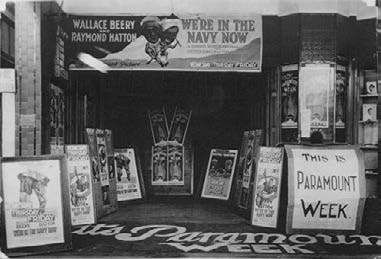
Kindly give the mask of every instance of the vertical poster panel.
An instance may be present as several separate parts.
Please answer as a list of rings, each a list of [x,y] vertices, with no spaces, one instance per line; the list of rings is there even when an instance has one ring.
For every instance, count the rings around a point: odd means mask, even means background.
[[[108,167],[109,179],[115,179],[115,164],[114,151],[113,138],[112,131],[108,129],[105,129],[106,146],[107,160]]]
[[[254,195],[252,210],[251,224],[258,226],[276,228],[279,209],[279,202],[281,183],[283,159],[283,148],[271,147],[260,147],[260,150],[257,164],[255,184]]]
[[[168,147],[166,146],[153,146],[152,149],[152,181],[152,185],[167,185],[168,180],[167,167],[167,152]]]
[[[168,140],[171,144],[179,144],[183,145],[184,143],[191,116],[191,111],[176,107],[170,128]]]
[[[256,130],[248,133],[247,146],[244,160],[243,177],[241,192],[240,196],[239,207],[246,209],[250,206],[249,202],[252,198],[252,194],[254,186],[253,185],[253,179],[252,175],[256,168],[256,162],[259,152],[259,148],[262,143],[262,130]]]
[[[298,83],[299,77],[298,79],[299,74],[297,65],[288,65],[282,67],[281,82],[281,96],[282,100],[281,113],[281,128],[297,128],[298,122],[298,95],[299,87]]]
[[[169,145],[168,148],[168,159],[167,157],[168,163],[168,171],[167,169],[168,175],[168,185],[184,185],[184,147],[182,146],[175,146]]]
[[[134,149],[132,148],[125,149],[115,149],[114,154],[116,162],[116,167],[117,189],[117,197],[118,201],[124,201],[138,199],[142,198],[142,195],[140,187],[140,182]]]
[[[335,125],[336,128],[345,128],[346,118],[346,104],[347,88],[347,84],[346,67],[338,65],[337,64],[336,75],[336,94]]]
[[[108,169],[107,157],[106,148],[106,141],[105,134],[104,130],[100,129],[96,129],[96,139],[97,147],[98,161],[98,165],[102,194],[103,205],[109,205],[111,204],[110,197],[110,187]]]
[[[93,224],[95,223],[95,214],[93,193],[91,177],[91,170],[88,146],[86,145],[66,145],[66,152],[67,156],[69,184],[70,192],[70,201],[71,219],[72,225]]]
[[[5,225],[7,245],[7,249],[22,247],[28,247],[66,242],[64,241],[64,225],[62,196],[61,181],[62,172],[60,158],[56,160],[22,161],[16,161],[2,162],[2,172],[5,219]]]
[[[51,83],[50,88],[50,140],[51,154],[64,154],[64,117],[65,113],[64,112],[65,106],[64,93],[62,89],[58,87]]]
[[[320,147],[290,146],[285,145],[288,158],[288,179],[289,201],[287,213],[287,232],[311,231],[312,232],[326,230],[342,232],[343,231],[359,232],[361,228],[361,221],[363,210],[363,203],[361,199],[365,198],[365,188],[364,165],[362,159],[363,155],[357,147],[351,146]]]
[[[206,174],[202,191],[201,197],[225,200],[229,199],[235,167],[238,151],[236,150],[228,150],[212,149],[210,155]]]
[[[148,113],[150,122],[151,130],[154,142],[154,145],[161,144],[165,143],[167,141],[168,137],[168,127],[167,120],[164,108],[159,109],[149,110]]]
[[[93,182],[96,183],[100,182],[99,169],[98,162],[97,145],[96,138],[95,129],[91,128],[86,128],[86,135],[87,143],[89,147],[89,152],[91,165],[92,177]]]

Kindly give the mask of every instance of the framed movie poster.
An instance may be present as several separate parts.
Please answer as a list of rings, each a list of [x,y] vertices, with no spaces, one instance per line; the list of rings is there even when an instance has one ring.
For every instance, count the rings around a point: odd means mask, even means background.
[[[105,139],[107,158],[108,170],[109,180],[111,180],[115,179],[115,163],[114,152],[113,137],[112,130],[108,129],[105,129]]]
[[[171,123],[168,140],[170,143],[179,144],[183,145],[184,143],[191,116],[191,111],[176,107],[173,118]]]
[[[8,253],[36,253],[41,252],[42,246],[44,252],[66,250],[71,249],[71,236],[70,215],[69,200],[68,183],[66,163],[66,158],[63,156],[36,156],[34,157],[17,157],[1,158],[1,194],[3,198],[3,209],[1,215],[1,223],[2,235],[1,242],[2,250]]]
[[[378,92],[377,87],[377,82],[375,81],[369,81],[367,82],[366,83],[366,94],[373,95],[377,95]]]
[[[168,127],[167,120],[164,108],[159,109],[149,110],[148,112],[150,123],[152,135],[153,137],[154,145],[161,144],[165,143],[168,139]]]
[[[96,219],[95,212],[95,205],[93,193],[93,188],[91,178],[91,169],[89,156],[88,145],[66,145],[66,149],[68,169],[68,173],[70,197],[70,205],[72,226],[87,224],[95,224]]]
[[[208,198],[224,200],[228,200],[229,199],[234,173],[237,158],[238,150],[230,150],[212,149],[210,155],[207,170],[204,181],[201,197]]]
[[[137,161],[136,159],[135,152],[133,148],[128,148],[124,149],[115,149],[114,153],[116,164],[117,193],[117,197],[118,201],[125,201],[138,199],[142,198],[141,182],[142,180],[141,172],[138,171]]]
[[[282,66],[281,83],[281,96],[282,100],[281,111],[281,124],[282,128],[297,128],[298,124],[298,104],[299,82],[299,76],[298,65],[292,65]]]
[[[300,83],[301,87],[299,88],[300,94],[299,96],[300,100],[300,106],[301,110],[308,110],[310,113],[311,119],[309,120],[311,128],[329,128],[329,114],[330,108],[333,108],[334,102],[334,76],[335,72],[333,67],[325,64],[323,65],[309,65],[301,66],[300,71]]]
[[[279,201],[282,175],[283,157],[283,148],[275,147],[260,147],[259,156],[257,162],[256,174],[254,186],[254,195],[252,207],[251,224],[256,226],[276,228],[279,209]]]
[[[182,146],[175,146],[169,145],[168,148],[167,160],[168,162],[167,170],[168,176],[168,185],[184,185],[184,147]]]
[[[168,147],[166,146],[153,146],[152,149],[152,179],[151,184],[154,185],[168,185],[168,181],[167,166],[168,166],[167,161],[167,157]]]

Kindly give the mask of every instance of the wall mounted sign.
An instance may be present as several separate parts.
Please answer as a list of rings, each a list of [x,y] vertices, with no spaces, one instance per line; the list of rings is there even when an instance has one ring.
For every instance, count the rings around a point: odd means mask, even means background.
[[[70,199],[71,220],[72,226],[86,224],[95,224],[95,209],[92,184],[90,160],[88,145],[66,145],[65,147],[67,156]]]
[[[46,251],[63,250],[68,250],[71,246],[70,215],[69,200],[69,191],[65,156],[37,156],[35,157],[23,157],[1,158],[1,195],[4,200],[3,210],[1,214],[2,234],[2,250],[10,252],[21,252],[32,253],[41,252],[41,248]]]
[[[276,228],[279,209],[279,201],[281,184],[283,160],[283,148],[273,147],[260,147],[259,155],[257,162],[255,183],[254,190],[254,195],[252,208],[251,225]]]
[[[85,16],[69,15],[62,24],[69,36],[70,50],[73,56],[77,57],[77,52],[84,52],[92,55],[108,65],[110,69],[117,69],[128,70],[132,69],[143,70],[161,69],[186,70],[237,71],[243,71],[260,72],[262,63],[262,16],[253,14],[249,17],[235,16],[211,16],[199,15],[178,17],[174,16],[166,17],[146,16]],[[90,69],[80,62],[74,64],[72,69]]]
[[[212,149],[210,155],[207,170],[204,181],[201,197],[208,198],[224,200],[228,200],[229,199],[234,173],[237,158],[238,150],[230,150]]]
[[[365,178],[363,156],[358,148],[354,146],[329,146],[325,147],[299,146],[286,145],[285,148],[287,152],[288,160],[288,200],[289,202],[287,212],[287,232],[298,232],[302,231],[309,232],[326,230],[335,231],[349,231],[356,232],[360,231],[365,197]]]

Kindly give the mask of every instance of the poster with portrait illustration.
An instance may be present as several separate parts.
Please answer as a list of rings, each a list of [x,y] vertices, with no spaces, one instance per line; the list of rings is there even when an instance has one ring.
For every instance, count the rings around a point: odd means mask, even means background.
[[[102,193],[103,204],[105,205],[109,205],[110,203],[110,186],[109,180],[108,165],[106,147],[106,139],[104,130],[100,129],[95,130],[96,134],[98,162],[98,167]]]
[[[64,162],[62,157],[47,157],[19,158],[3,158],[1,162],[2,192],[4,208],[2,215],[5,224],[5,235],[2,241],[7,243],[1,249],[14,249],[24,247],[33,247],[52,244],[65,243],[65,238],[70,230],[70,222],[66,216],[70,217],[68,208],[66,208],[65,203],[68,198],[66,188],[68,189],[67,183],[64,179],[66,176],[66,162]]]
[[[108,129],[105,129],[106,150],[107,156],[107,160],[109,179],[112,180],[110,179],[115,179],[115,165],[114,152],[113,137],[112,130]]]
[[[345,66],[337,65],[336,72],[336,83],[335,81],[336,94],[335,125],[336,128],[343,128],[345,127],[346,117],[346,99],[347,93],[346,95],[347,89],[346,67]]]
[[[212,149],[210,155],[207,169],[202,190],[201,197],[208,198],[224,200],[228,200],[229,199],[234,173],[238,152],[237,150],[230,150]]]
[[[69,36],[69,47],[78,51],[90,54],[105,63],[110,70],[115,69],[135,70],[154,69],[160,70],[164,68],[180,70],[237,71],[245,71],[260,72],[262,63],[262,16],[258,14],[252,14],[248,16],[235,16],[231,15],[221,16],[193,15],[183,15],[179,17],[172,15],[168,17],[162,16],[90,16],[68,15],[61,20],[61,24]],[[72,69],[88,68],[86,64],[79,61],[73,65]],[[76,57],[78,53],[72,53]]]
[[[168,164],[167,163],[167,159],[168,147],[166,146],[153,146],[152,149],[152,181],[152,185],[168,185],[168,180],[167,168]]]
[[[288,65],[282,66],[281,81],[281,96],[282,100],[281,109],[281,124],[282,128],[297,128],[298,118],[298,102],[299,80],[299,76],[298,65]]]
[[[254,195],[252,207],[251,224],[256,226],[276,228],[279,209],[279,202],[281,183],[283,160],[283,148],[273,147],[260,147],[259,155],[257,164],[254,191]]]
[[[117,190],[117,197],[118,201],[122,201],[133,200],[142,198],[142,194],[140,186],[141,185],[136,161],[135,152],[133,148],[128,148],[124,149],[114,149],[114,155],[116,163],[116,168]]]
[[[54,84],[50,84],[50,109],[49,107],[50,113],[50,150],[51,154],[64,154],[64,126],[65,104],[64,93],[62,89]]]
[[[168,168],[167,172],[168,174],[168,185],[184,185],[184,147],[182,146],[175,146],[169,145],[168,148],[168,158],[167,156],[168,164]]]
[[[99,168],[98,153],[97,142],[95,129],[91,128],[86,128],[86,140],[89,147],[89,154],[91,166],[92,177],[92,181],[95,183],[100,182]]]
[[[88,145],[66,145],[66,149],[68,169],[70,199],[71,221],[73,226],[85,224],[95,224],[95,214],[93,192],[91,177],[91,169]]]
[[[167,120],[164,108],[159,108],[161,109],[153,109],[148,111],[149,119],[150,121],[150,125],[154,143],[154,145],[161,144],[165,143],[167,141],[168,137],[168,127]]]
[[[168,142],[170,143],[179,144],[183,145],[185,140],[186,134],[191,116],[192,111],[176,107],[171,124],[169,132]]]

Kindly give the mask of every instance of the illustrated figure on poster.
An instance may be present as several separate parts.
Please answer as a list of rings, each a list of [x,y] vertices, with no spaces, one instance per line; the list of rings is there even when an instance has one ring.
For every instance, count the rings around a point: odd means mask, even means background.
[[[101,168],[105,167],[106,165],[106,155],[105,146],[102,144],[100,144],[99,147],[98,152],[100,163]]]
[[[153,179],[151,179],[155,182],[160,182],[167,181],[167,152],[159,147],[156,147],[156,151],[154,148],[153,159]]]
[[[216,167],[218,163],[218,160],[215,158],[214,157],[211,161],[211,164],[209,170],[209,176],[213,177],[218,176],[218,171],[217,173]]]
[[[151,16],[147,16],[141,21],[142,33],[147,41],[145,48],[145,52],[150,57],[146,64],[150,64],[152,61],[156,61],[162,67],[166,67],[168,64],[168,49],[174,49],[179,43],[177,39],[177,35],[179,31],[179,27],[173,24],[167,20],[160,21],[158,17]]]
[[[337,71],[336,76],[336,125],[337,127],[344,126],[344,107],[345,87],[345,76],[344,71]]]
[[[31,199],[33,190],[36,195],[39,202],[39,208],[38,213],[42,215],[45,211],[47,201],[46,192],[46,187],[49,182],[49,178],[35,171],[28,170],[27,172],[19,173],[17,177],[20,182],[20,206],[28,208],[32,208],[32,204]]]
[[[113,156],[109,156],[108,158],[108,162],[109,170],[108,169],[109,175],[109,179],[114,179],[115,177],[115,163],[114,165],[115,160],[114,160]]]
[[[90,186],[89,179],[84,175],[78,175],[76,167],[74,167],[74,176],[71,180],[70,185],[71,194],[70,192],[71,198],[71,204],[74,206],[79,206],[79,202],[81,198],[83,198],[87,197],[90,191]]]
[[[108,185],[106,186],[102,186],[102,194],[103,204],[106,205],[110,204],[109,190],[109,186]]]
[[[184,180],[183,179],[182,158],[182,152],[175,148],[177,147],[172,147],[171,149],[170,147],[169,160],[169,169],[170,175],[169,173],[170,179],[168,180],[180,181]]]
[[[270,202],[276,198],[277,196],[277,186],[276,179],[273,177],[267,177],[266,172],[267,169],[263,169],[265,170],[264,174],[264,178],[259,181],[257,189],[256,205],[260,207],[262,206],[264,202]]]
[[[167,136],[166,135],[160,124],[157,124],[157,130],[159,139],[159,143],[161,141],[165,141]]]
[[[116,157],[117,169],[117,178],[118,182],[120,182],[122,181],[122,177],[126,179],[128,181],[132,180],[130,178],[131,174],[129,165],[130,163],[130,159],[122,154],[120,154]]]
[[[98,161],[97,160],[94,156],[91,161],[92,165],[91,167],[92,169],[92,173],[93,179],[96,183],[97,182],[100,180],[99,173]]]
[[[293,74],[297,72],[287,72],[282,75],[282,97],[283,115],[282,126],[287,127],[293,127],[297,125],[297,90],[298,84],[297,77]]]

